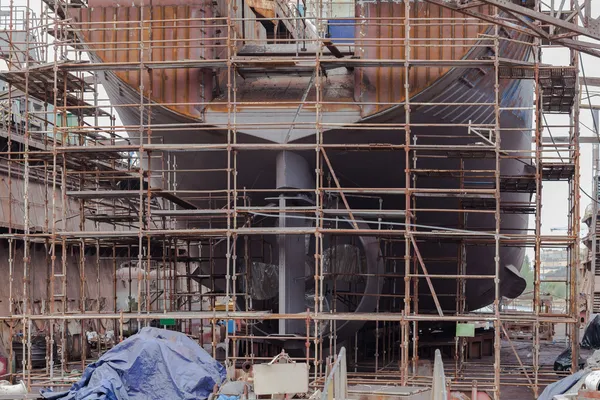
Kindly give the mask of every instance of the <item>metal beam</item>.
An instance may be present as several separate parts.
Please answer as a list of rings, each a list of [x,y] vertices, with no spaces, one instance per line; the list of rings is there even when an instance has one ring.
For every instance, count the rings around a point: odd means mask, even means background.
[[[545,38],[550,39],[550,34],[547,32],[543,30],[541,26],[536,25],[534,21],[528,21],[527,18],[517,13],[511,12],[509,11],[508,13],[517,20],[530,29],[534,31],[541,37]]]
[[[597,19],[593,19],[588,16],[584,19],[588,21],[588,27],[582,27],[553,16],[547,14],[514,4],[509,0],[473,0],[469,1],[464,4],[460,4],[456,1],[434,0],[423,0],[429,3],[433,4],[488,22],[502,26],[523,33],[548,40],[553,43],[561,45],[596,57],[600,57],[600,52],[597,48],[597,44],[570,39],[570,37],[580,35],[588,37],[596,40],[600,40],[600,34],[596,27],[599,23]],[[538,29],[531,29],[531,23],[520,25],[518,22],[524,23],[520,18],[512,22],[499,17],[482,13],[473,9],[469,6],[475,3],[479,4],[483,3],[496,6],[506,12],[513,15],[517,14],[552,26],[561,28],[568,32],[557,35],[551,35],[545,32],[541,34]],[[589,27],[594,25],[594,29]]]
[[[337,177],[330,161],[328,157],[324,148],[321,148],[321,152],[326,163],[330,171],[331,176],[333,179],[338,189],[341,189],[340,183]],[[340,191],[340,195],[344,205],[347,211],[353,225],[355,229],[359,229],[355,219],[345,195],[343,191]]]
[[[580,77],[579,80],[581,85],[583,86],[587,85],[588,86],[600,86],[600,77],[584,77],[586,78]]]
[[[538,11],[533,10],[529,8],[518,5],[509,0],[477,0],[488,4],[496,6],[508,12],[515,13],[564,29],[593,39],[600,40],[600,33],[594,30],[574,24]],[[591,0],[585,0],[588,2]]]
[[[416,242],[413,235],[410,235],[410,239],[416,255],[424,275],[425,275],[426,279],[428,285],[435,304],[437,310],[440,317],[445,316],[441,307],[430,277]]]
[[[547,137],[542,138],[542,143],[546,145],[551,145],[554,143],[558,144],[562,144],[569,143],[571,139],[567,136],[553,136],[553,138]],[[600,143],[597,137],[593,136],[580,136],[578,140],[580,144],[596,144]],[[536,139],[532,139],[532,143],[534,143]]]

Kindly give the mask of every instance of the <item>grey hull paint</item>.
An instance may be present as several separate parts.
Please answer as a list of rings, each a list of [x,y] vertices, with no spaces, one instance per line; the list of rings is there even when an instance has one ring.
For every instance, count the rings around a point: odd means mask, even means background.
[[[330,152],[329,156],[343,187],[404,187],[404,151],[383,152]],[[468,85],[459,78],[469,72],[453,70],[410,101],[417,102],[492,102],[495,79],[486,75],[475,85]],[[198,126],[198,121],[189,119],[156,105],[152,110],[153,137],[160,136],[163,142],[169,144],[194,143],[227,143],[227,134],[222,130],[188,129],[185,125]],[[275,151],[259,150],[243,150],[237,153],[237,188],[270,189],[275,187]],[[493,119],[493,108],[485,106],[464,106],[458,107],[422,106],[411,109],[411,124],[440,124],[491,123]],[[530,113],[503,111],[500,118],[500,126],[504,128],[517,128],[523,131],[501,131],[501,145],[504,150],[530,150]],[[358,130],[337,129],[323,132],[324,143],[404,143],[404,131]],[[525,288],[524,280],[513,270],[504,267],[511,264],[520,270],[525,249],[517,247],[501,247],[500,253],[500,294],[507,297],[517,297]],[[456,263],[450,264],[434,260],[457,256],[457,245],[439,242],[419,244],[421,251],[431,274],[456,274]],[[225,152],[179,152],[174,154],[179,169],[227,168],[227,156]],[[177,176],[177,189],[219,190],[226,187],[226,176],[222,173],[199,173],[178,171]],[[494,247],[473,246],[467,249],[467,274],[494,275]],[[447,138],[465,135],[466,127],[431,127],[412,127],[412,134],[429,139],[419,139],[419,144],[460,144],[456,140]],[[472,310],[488,305],[494,300],[494,280],[469,280],[466,285],[467,308]],[[525,80],[502,85],[501,106],[521,107],[533,104],[531,84]],[[114,74],[107,72],[102,79],[109,96],[115,104],[133,104],[139,99],[139,94],[119,80]],[[417,224],[456,228],[458,216],[456,212],[418,214]],[[451,280],[433,279],[443,309],[455,310],[456,283]],[[500,223],[501,231],[507,233],[524,233],[527,226],[527,216],[515,214],[503,214]],[[494,215],[471,213],[468,219],[465,229],[493,231],[495,222]],[[530,171],[528,164],[514,160],[503,160],[501,164],[501,175],[520,176]],[[367,123],[386,122],[403,123],[405,114],[402,106],[368,119]],[[417,168],[438,169],[456,168],[456,161],[445,159],[417,159]],[[426,198],[418,201],[418,208],[441,209],[457,202],[446,198]],[[133,107],[119,110],[119,115],[125,125],[138,125],[140,121],[139,109]],[[419,288],[419,310],[433,309],[433,302],[424,281]],[[455,188],[455,181],[419,179],[417,187]],[[465,167],[475,169],[494,169],[494,161],[487,159],[465,160]],[[384,208],[404,209],[404,197],[383,196]],[[501,201],[528,202],[531,195],[524,193],[501,193]],[[239,143],[266,143],[263,139],[237,132],[235,140]],[[388,284],[382,289],[388,293],[403,293],[403,285]],[[180,130],[160,131],[160,124],[182,124]],[[315,164],[314,151],[297,152],[304,156],[313,168]],[[252,205],[265,205],[267,201],[258,196],[253,196]],[[299,140],[294,143],[315,143],[314,135]],[[360,208],[366,200],[352,199],[353,207]],[[404,265],[397,267],[400,272]]]

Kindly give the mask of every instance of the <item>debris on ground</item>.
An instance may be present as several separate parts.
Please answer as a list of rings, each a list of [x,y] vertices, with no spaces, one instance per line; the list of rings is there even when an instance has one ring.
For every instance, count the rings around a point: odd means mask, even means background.
[[[569,347],[562,352],[556,359],[554,363],[553,369],[556,371],[570,371],[572,364],[572,349]],[[579,369],[584,369],[585,362],[580,355],[578,365]]]
[[[586,361],[585,366],[586,369],[600,369],[600,350],[596,350]]]
[[[585,370],[581,364],[583,363],[581,356],[580,361],[579,371],[547,386],[538,400],[549,400],[598,398],[600,387],[600,350],[596,350],[593,354],[589,356],[585,362]],[[559,355],[555,364],[555,371],[557,362],[564,367],[571,363],[571,349],[569,348]]]
[[[75,383],[69,391],[60,393],[46,391],[41,395],[47,399],[76,400],[84,399],[88,400],[187,399],[207,399],[215,386],[221,384],[226,378],[226,369],[195,342],[182,333],[157,328],[145,327],[137,334],[130,337],[101,356],[99,360],[86,368],[79,382]]]

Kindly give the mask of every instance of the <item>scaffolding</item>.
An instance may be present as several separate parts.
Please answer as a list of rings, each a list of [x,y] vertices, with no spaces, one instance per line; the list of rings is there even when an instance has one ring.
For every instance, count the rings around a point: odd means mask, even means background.
[[[274,2],[275,15],[262,17],[244,1],[206,2],[198,13],[189,6],[152,6],[143,1],[124,7],[89,7],[86,0],[45,0],[39,12],[12,5],[0,8],[0,56],[8,64],[0,79],[8,83],[8,105],[16,97],[42,102],[42,107],[24,107],[22,122],[1,119],[3,176],[8,180],[2,235],[8,272],[3,335],[10,359],[18,352],[15,374],[31,388],[69,386],[76,378],[70,369],[83,368],[99,354],[88,347],[86,331],[98,332],[107,346],[152,323],[187,333],[229,367],[238,368],[244,361],[265,362],[285,348],[299,349],[292,357],[310,365],[311,387],[323,387],[328,359],[344,341],[348,350],[348,383],[393,382],[403,385],[431,385],[431,377],[420,374],[421,357],[429,347],[448,346],[418,334],[432,323],[485,326],[493,344],[493,364],[470,359],[471,341],[460,335],[449,341],[452,360],[446,371],[452,390],[487,390],[499,400],[502,387],[529,386],[535,395],[560,376],[539,358],[544,324],[563,325],[576,369],[581,316],[579,234],[579,48],[572,44],[568,65],[552,66],[543,62],[542,48],[566,41],[565,29],[543,21],[532,25],[514,12],[492,19],[508,6],[488,1],[456,11],[460,2],[397,2],[389,15],[377,12],[378,2]],[[534,254],[535,277],[531,305],[522,311],[504,307],[501,284],[508,274],[500,256],[526,249]],[[565,249],[569,257],[564,310],[544,306],[540,265],[542,249]],[[563,181],[568,195],[568,230],[562,235],[542,234],[542,192],[544,181]],[[531,360],[521,359],[503,325],[509,322],[530,326]],[[262,160],[306,167],[312,177],[275,175],[275,168],[260,171],[255,184],[247,178]],[[290,302],[288,290],[299,279],[283,267],[299,257],[307,258],[302,304]],[[419,89],[446,74],[455,74],[460,84],[423,101]],[[492,289],[490,307],[473,310],[472,296],[481,281]],[[274,89],[247,84],[290,79],[290,96],[278,98]],[[551,17],[573,13],[565,23],[578,24],[575,10],[544,10],[537,0],[528,10]],[[534,118],[531,128],[501,123],[507,114]],[[491,254],[485,273],[473,273],[473,254]],[[485,86],[487,96],[450,96],[453,90]],[[396,120],[351,118],[394,108]],[[519,219],[533,219],[533,227],[516,229],[503,223]],[[281,135],[281,141],[247,140],[245,135],[262,134]],[[354,183],[367,165],[378,172],[365,180],[373,185]],[[502,146],[518,134],[535,146]],[[569,137],[563,144],[547,140],[557,129]],[[350,8],[353,15],[335,20],[333,8]],[[291,242],[307,243],[301,253],[283,250]],[[165,122],[165,110],[174,110],[182,118]],[[353,74],[360,82],[349,90],[345,78]],[[420,13],[421,7],[439,7],[439,14]],[[514,357],[502,360],[501,349],[508,346]],[[533,102],[515,105],[511,99],[529,97]],[[339,167],[347,154],[354,168]],[[40,337],[45,344],[42,357],[35,345]],[[185,93],[174,91],[181,80],[187,83]],[[561,37],[548,44],[541,33]],[[378,87],[373,97],[369,85]]]
[[[590,275],[588,282],[589,303],[588,307],[593,313],[597,314],[600,310],[600,283],[596,285],[597,279],[596,277],[600,275],[600,245],[598,241],[598,230],[600,226],[598,222],[598,202],[600,199],[600,185],[599,174],[600,160],[598,144],[593,144],[592,179],[592,202],[587,206],[583,220],[587,225],[588,229],[588,233],[583,240],[587,248],[586,255],[584,258],[586,269]],[[592,112],[594,127],[597,133],[598,125],[598,110],[594,109]]]

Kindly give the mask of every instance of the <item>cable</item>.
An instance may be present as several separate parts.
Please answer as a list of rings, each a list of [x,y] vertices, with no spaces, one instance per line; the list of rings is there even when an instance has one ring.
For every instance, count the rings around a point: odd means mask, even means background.
[[[599,201],[595,199],[590,195],[580,186],[579,187],[580,191],[585,194],[588,198],[595,202],[595,203],[600,204],[600,202]]]
[[[581,125],[589,131],[595,134],[596,134],[596,131],[593,129],[587,126],[587,125],[580,121],[580,125]]]

